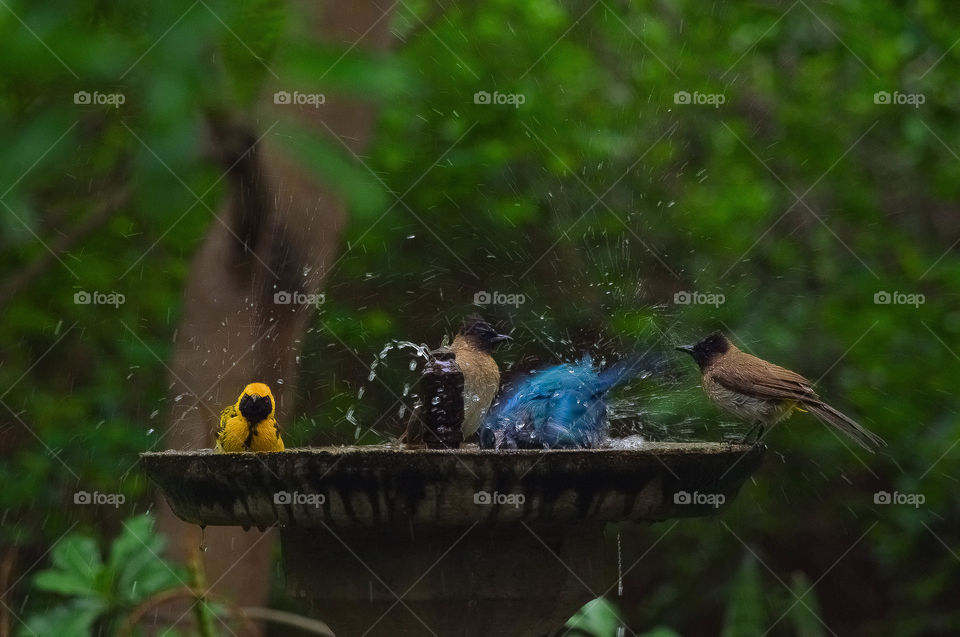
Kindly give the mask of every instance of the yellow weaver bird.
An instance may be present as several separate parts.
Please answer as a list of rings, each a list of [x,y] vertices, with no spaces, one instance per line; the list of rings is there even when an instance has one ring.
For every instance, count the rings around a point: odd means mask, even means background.
[[[285,449],[280,435],[275,415],[275,400],[269,387],[263,383],[251,383],[246,386],[234,405],[230,405],[221,411],[217,436],[216,451],[221,452],[242,452],[247,451],[258,452],[281,451]]]

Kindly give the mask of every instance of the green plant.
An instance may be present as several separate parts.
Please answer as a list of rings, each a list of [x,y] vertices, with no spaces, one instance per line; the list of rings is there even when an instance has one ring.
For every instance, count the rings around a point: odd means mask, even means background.
[[[761,577],[756,559],[748,553],[734,576],[730,589],[722,637],[752,637],[763,634],[776,621],[788,618],[793,628],[792,634],[798,637],[822,637],[824,633],[822,621],[819,616],[819,607],[811,584],[806,576],[799,572],[793,574],[790,587],[791,596],[787,598],[777,595],[773,597],[773,605],[769,604],[765,584]],[[618,628],[622,626],[623,614],[613,602],[604,598],[599,598],[586,603],[566,624],[569,634],[579,637],[621,637]],[[658,625],[640,637],[679,637],[679,633],[668,627]]]
[[[95,540],[86,534],[71,533],[58,542],[51,551],[52,567],[36,574],[32,581],[36,590],[68,599],[28,618],[18,634],[22,637],[29,635],[56,635],[60,637],[80,637],[92,634],[96,627],[101,634],[114,634],[126,615],[153,595],[183,585],[187,574],[159,557],[164,547],[165,539],[154,531],[152,518],[148,515],[140,515],[123,522],[123,532],[111,544],[105,560]]]

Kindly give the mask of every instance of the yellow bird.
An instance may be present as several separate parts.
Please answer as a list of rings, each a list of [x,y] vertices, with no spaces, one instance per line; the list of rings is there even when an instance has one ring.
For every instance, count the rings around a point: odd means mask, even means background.
[[[251,383],[246,386],[234,405],[230,405],[221,411],[217,437],[216,451],[221,452],[242,452],[247,451],[258,452],[281,451],[285,449],[280,435],[275,415],[275,400],[269,387],[263,383]]]

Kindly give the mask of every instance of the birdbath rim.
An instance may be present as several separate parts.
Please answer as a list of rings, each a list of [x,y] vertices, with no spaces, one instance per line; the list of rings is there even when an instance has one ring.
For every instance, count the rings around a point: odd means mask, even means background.
[[[469,445],[455,450],[415,448],[388,445],[298,448],[278,452],[222,454],[207,450],[144,452],[140,456],[141,467],[160,489],[176,515],[187,522],[203,525],[274,526],[331,526],[343,528],[370,528],[394,524],[414,524],[436,527],[467,525],[478,521],[495,524],[514,522],[637,522],[717,514],[732,502],[745,480],[761,466],[766,446],[714,443],[650,442],[636,448],[533,450],[488,450]],[[499,494],[514,497],[498,502]]]

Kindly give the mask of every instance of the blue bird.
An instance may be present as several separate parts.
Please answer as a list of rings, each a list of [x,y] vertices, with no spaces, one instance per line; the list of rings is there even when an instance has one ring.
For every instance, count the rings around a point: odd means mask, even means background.
[[[480,430],[480,448],[508,449],[597,448],[604,442],[607,436],[607,411],[606,396],[608,392],[641,374],[649,375],[655,367],[646,355],[631,356],[599,372],[594,369],[591,357],[585,354],[579,362],[559,365],[531,373],[530,377],[512,387],[506,388],[494,402]]]

